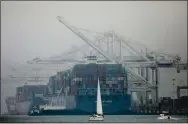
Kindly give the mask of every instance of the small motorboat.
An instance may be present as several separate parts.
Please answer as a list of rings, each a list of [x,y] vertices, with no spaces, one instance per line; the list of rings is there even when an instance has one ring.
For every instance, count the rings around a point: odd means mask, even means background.
[[[161,115],[160,113],[160,117],[157,118],[159,119],[171,119],[171,117],[169,116],[167,111],[163,111]]]
[[[39,115],[40,113],[39,107],[38,106],[34,106],[31,110],[29,114],[30,115]]]

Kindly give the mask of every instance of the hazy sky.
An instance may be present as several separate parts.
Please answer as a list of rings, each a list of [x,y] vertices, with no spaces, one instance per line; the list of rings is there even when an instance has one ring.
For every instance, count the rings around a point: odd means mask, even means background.
[[[185,59],[187,55],[186,53],[187,47],[187,5],[185,1],[177,2],[162,2],[164,1],[158,2],[120,2],[87,2],[83,1],[73,2],[49,2],[36,1],[28,2],[16,1],[14,2],[2,2],[1,7],[1,22],[2,26],[1,30],[2,34],[1,45],[2,45],[1,58],[3,68],[6,72],[6,66],[13,62],[25,63],[26,61],[38,56],[41,57],[46,57],[60,54],[69,48],[72,44],[82,44],[84,42],[58,21],[56,17],[59,15],[63,16],[67,21],[75,26],[102,32],[104,31],[113,30],[120,34],[143,43],[155,50],[161,50],[164,52],[175,54],[180,54]]]
[[[131,38],[132,39],[137,40],[147,45],[153,49],[159,50],[159,49],[165,52],[176,54],[177,53],[185,58],[187,54],[187,1],[182,1],[178,2],[172,1],[167,2],[163,1],[158,2],[154,1],[142,2],[134,2],[130,1],[126,2],[122,1],[117,2],[113,1],[98,2],[94,1],[89,2],[83,1],[71,2],[65,1],[61,2],[57,1],[53,2],[49,1],[44,2],[40,1],[34,1],[30,2],[22,1],[6,1],[8,2],[3,1],[1,5],[1,50],[1,57],[2,65],[7,63],[16,62],[24,62],[37,56],[46,57],[59,54],[68,49],[71,44],[80,44],[84,42],[58,21],[56,17],[59,15],[63,16],[68,22],[75,26],[102,32],[114,29],[113,30],[118,33]]]

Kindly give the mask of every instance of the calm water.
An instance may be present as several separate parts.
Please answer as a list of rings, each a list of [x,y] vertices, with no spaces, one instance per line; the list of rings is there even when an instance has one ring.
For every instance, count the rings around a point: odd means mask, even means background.
[[[91,122],[89,121],[88,120],[88,116],[77,116],[63,115],[61,116],[9,116],[6,118],[4,118],[4,121],[13,122],[39,122],[37,123],[44,122],[74,122],[72,123],[79,122]],[[111,123],[120,122],[137,122],[141,123],[148,122],[170,122],[168,123],[175,122],[175,123],[180,122],[184,123],[188,122],[188,120],[184,119],[184,117],[176,116],[171,116],[177,120],[162,120],[156,119],[160,116],[154,115],[120,115],[106,115],[103,122],[113,122]]]

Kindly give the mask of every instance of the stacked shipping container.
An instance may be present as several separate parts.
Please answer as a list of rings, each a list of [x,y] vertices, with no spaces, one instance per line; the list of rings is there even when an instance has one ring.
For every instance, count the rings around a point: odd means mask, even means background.
[[[97,87],[97,80],[99,76],[99,78],[101,85],[101,89],[120,89],[125,91],[126,93],[127,83],[127,73],[125,69],[124,68],[123,69],[121,64],[78,64],[74,66],[72,70],[68,70],[60,72],[58,72],[56,76],[52,76],[50,79],[48,84],[51,89],[48,91],[48,95],[49,94],[57,95],[60,91],[62,87],[62,92],[60,93],[64,93],[66,87],[69,87],[69,91],[68,94],[77,95],[78,93],[78,89],[96,89]]]
[[[46,86],[44,85],[25,85],[21,87],[17,87],[16,92],[16,101],[23,101],[32,100],[35,95],[42,95],[42,97],[45,93],[46,91]]]
[[[67,71],[58,72],[56,76],[54,76],[50,77],[49,83],[47,84],[49,88],[48,94],[51,95],[57,96],[60,92],[62,93],[64,93],[65,88],[69,86],[70,87],[71,78],[72,78],[71,70],[65,70]],[[61,91],[62,89],[62,92]]]
[[[83,89],[87,88],[88,89],[93,88],[97,88],[97,80],[99,76],[99,78],[101,85],[101,89],[112,88],[117,89],[115,88],[122,89],[126,88],[127,84],[127,78],[126,71],[122,68],[121,64],[77,64],[79,65],[75,65],[72,71],[73,79],[72,88],[72,93],[75,94],[77,93],[77,89]]]

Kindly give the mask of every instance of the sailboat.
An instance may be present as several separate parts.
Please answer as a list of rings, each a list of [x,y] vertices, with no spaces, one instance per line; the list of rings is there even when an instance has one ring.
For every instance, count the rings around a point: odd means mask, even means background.
[[[104,117],[102,107],[101,97],[100,88],[99,78],[98,77],[98,81],[97,94],[97,105],[96,110],[97,114],[92,114],[94,115],[89,116],[89,120],[92,121],[103,121],[104,119]]]

